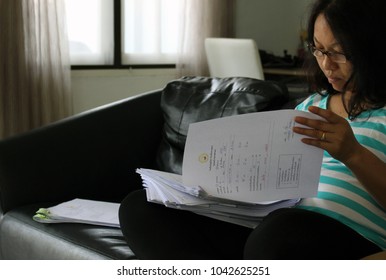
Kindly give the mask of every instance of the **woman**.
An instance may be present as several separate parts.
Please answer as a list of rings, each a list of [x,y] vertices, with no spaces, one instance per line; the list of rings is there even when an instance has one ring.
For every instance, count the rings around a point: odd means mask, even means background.
[[[294,131],[305,136],[302,142],[325,149],[318,197],[306,199],[296,208],[278,210],[268,215],[258,227],[254,230],[219,221],[184,211],[178,211],[147,203],[144,192],[134,192],[124,201],[120,211],[122,229],[131,247],[139,258],[162,259],[236,258],[257,259],[359,259],[386,249],[386,86],[382,78],[386,67],[386,57],[383,50],[386,46],[384,32],[386,26],[384,17],[385,11],[383,0],[317,0],[313,6],[308,25],[308,33],[312,59],[309,71],[312,83],[320,93],[313,95],[298,106],[298,110],[308,110],[326,120],[318,121],[297,117],[297,122],[308,127],[295,127]]]
[[[311,128],[294,127],[294,131],[306,136],[304,143],[324,149],[325,153],[317,198],[304,199],[298,209],[274,212],[252,233],[248,240],[245,252],[247,258],[361,258],[370,253],[386,248],[386,89],[383,74],[386,64],[382,49],[385,45],[385,36],[381,35],[386,27],[383,16],[385,9],[381,0],[371,0],[367,2],[356,0],[318,0],[314,5],[310,17],[308,31],[310,52],[314,55],[309,71],[319,94],[313,95],[296,108],[300,110],[308,110],[324,118],[327,121],[316,121],[298,117],[296,121]],[[300,248],[298,255],[294,254],[296,247]]]

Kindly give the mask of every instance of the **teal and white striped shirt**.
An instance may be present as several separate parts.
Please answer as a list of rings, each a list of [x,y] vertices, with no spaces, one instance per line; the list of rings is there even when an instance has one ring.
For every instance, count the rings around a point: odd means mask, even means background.
[[[324,154],[317,198],[305,198],[298,207],[321,213],[336,219],[349,226],[368,239],[375,243],[383,249],[386,249],[386,212],[372,197],[352,173],[344,164],[333,158],[325,150]],[[386,162],[386,106],[383,108],[362,113],[353,121],[348,120],[358,141],[376,155],[383,161]],[[309,106],[313,105],[326,109],[329,96],[322,96],[318,94],[313,94],[295,109],[306,111]],[[386,174],[379,174],[379,176],[386,176]]]

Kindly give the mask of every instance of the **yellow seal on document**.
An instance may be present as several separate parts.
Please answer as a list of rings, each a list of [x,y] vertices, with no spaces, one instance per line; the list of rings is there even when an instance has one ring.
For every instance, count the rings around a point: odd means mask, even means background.
[[[209,159],[209,157],[207,153],[203,153],[201,154],[200,154],[199,158],[199,162],[202,163],[206,163]]]

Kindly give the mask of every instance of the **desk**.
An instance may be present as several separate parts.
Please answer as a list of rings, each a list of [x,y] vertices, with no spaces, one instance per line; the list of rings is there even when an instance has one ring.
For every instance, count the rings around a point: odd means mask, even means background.
[[[306,80],[306,74],[302,68],[270,68],[266,67],[268,68],[263,68],[263,70],[266,80],[272,80],[279,81],[286,85],[291,95],[292,94],[307,94],[310,92],[310,88]]]
[[[288,76],[297,76],[301,77],[305,76],[305,73],[303,69],[301,68],[263,68],[263,70],[264,74],[269,75]]]

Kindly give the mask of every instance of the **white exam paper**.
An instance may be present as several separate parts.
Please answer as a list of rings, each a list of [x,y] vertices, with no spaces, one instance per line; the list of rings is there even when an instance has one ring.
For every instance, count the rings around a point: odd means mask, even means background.
[[[184,184],[190,186],[200,186],[209,196],[253,203],[268,201],[309,197],[315,196],[317,191],[323,154],[323,150],[305,144],[300,141],[304,136],[296,134],[292,131],[295,116],[304,116],[310,118],[319,118],[315,115],[308,112],[291,110],[280,110],[239,115],[191,124],[189,128],[184,154],[182,175]]]

